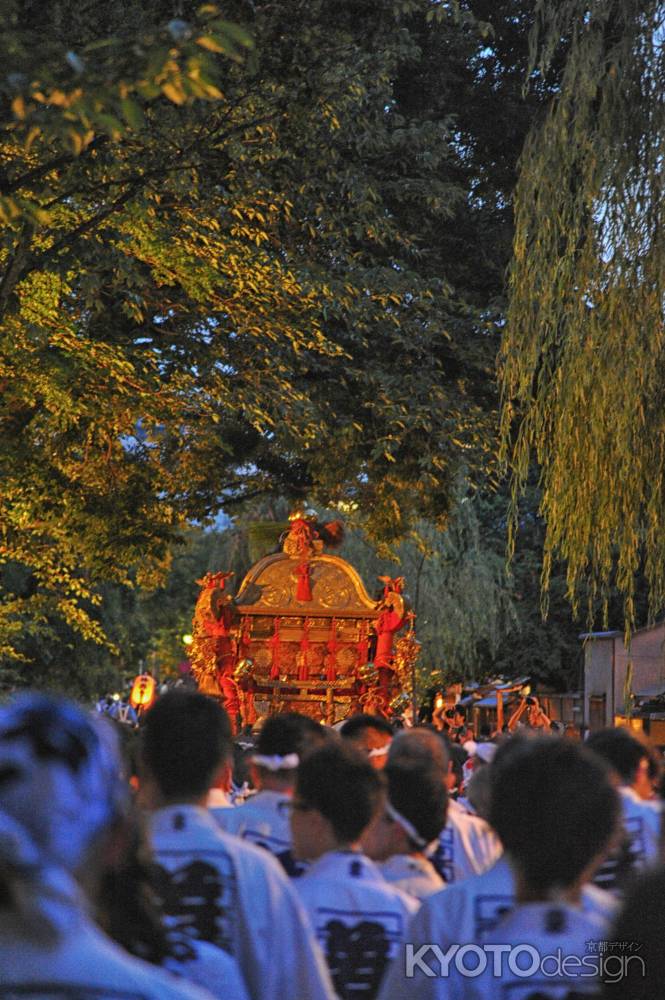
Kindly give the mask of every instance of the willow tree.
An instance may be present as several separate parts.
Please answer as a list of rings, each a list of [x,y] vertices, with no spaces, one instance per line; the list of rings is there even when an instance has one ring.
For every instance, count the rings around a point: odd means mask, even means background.
[[[589,613],[605,602],[613,580],[623,593],[626,625],[633,624],[635,577],[642,566],[649,582],[652,612],[665,604],[665,367],[663,324],[663,283],[665,276],[665,243],[662,210],[665,127],[663,28],[665,9],[658,0],[567,0],[556,4],[539,0],[532,42],[532,78],[538,84],[547,78],[554,60],[562,61],[560,87],[545,117],[525,145],[515,197],[516,230],[510,282],[511,300],[503,344],[503,451],[512,468],[516,496],[526,480],[534,456],[542,470],[542,511],[547,523],[543,579],[546,591],[553,558],[566,559],[569,598],[578,602],[582,584],[589,584]]]

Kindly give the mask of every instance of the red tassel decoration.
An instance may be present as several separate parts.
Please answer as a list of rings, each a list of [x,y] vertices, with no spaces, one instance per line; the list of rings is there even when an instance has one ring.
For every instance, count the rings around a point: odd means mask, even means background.
[[[277,616],[274,620],[274,634],[268,642],[268,644],[272,649],[272,663],[269,677],[273,680],[279,679],[281,666],[280,657],[281,648],[280,645],[280,634],[279,634],[281,619]]]
[[[311,568],[308,562],[304,562],[297,565],[295,572],[297,577],[296,599],[299,601],[308,602],[312,602],[312,595],[310,577]]]

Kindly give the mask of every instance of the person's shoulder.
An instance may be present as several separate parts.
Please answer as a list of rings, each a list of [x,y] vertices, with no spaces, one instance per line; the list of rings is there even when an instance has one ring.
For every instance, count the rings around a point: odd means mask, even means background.
[[[662,807],[660,800],[642,798],[632,786],[628,785],[622,785],[619,789],[620,794],[623,801],[626,806],[632,806],[635,810],[648,812],[649,813],[660,814]]]
[[[400,906],[405,911],[409,913],[413,913],[419,908],[420,902],[405,890],[389,882],[382,878],[380,883],[375,883],[375,888],[378,894],[384,896],[391,904]]]
[[[289,881],[281,865],[270,852],[236,835],[232,832],[219,827],[220,840],[223,842],[232,858],[237,864],[254,873],[263,875],[267,879],[275,880],[288,885]]]
[[[641,805],[645,813],[651,817],[653,822],[660,822],[663,814],[662,801],[654,799],[645,800],[641,800]]]
[[[497,856],[491,865],[481,872],[471,876],[457,884],[458,891],[471,896],[481,893],[515,894],[515,878],[507,858],[500,850]]]
[[[574,906],[556,903],[519,904],[504,915],[500,922],[489,937],[488,941],[515,943],[524,941],[537,946],[541,939],[555,946],[556,939],[584,941],[605,934],[607,930],[607,923],[599,913]]]
[[[464,806],[463,801],[451,799],[448,805],[447,822],[456,825],[462,825],[470,827],[476,827],[479,829],[491,829],[486,821],[474,813],[469,812]]]
[[[158,809],[149,814],[148,823],[150,834],[158,846],[161,841],[182,841],[183,845],[195,847],[199,844],[225,842],[228,837],[213,817],[210,810],[198,806],[175,804]]]
[[[173,948],[174,955],[165,962],[165,968],[177,976],[183,976],[189,981],[208,990],[216,996],[229,996],[234,1000],[245,1000],[247,993],[237,962],[222,949],[202,940],[188,939],[180,950],[177,941]]]
[[[149,974],[149,980],[147,974],[141,982],[141,992],[142,1000],[211,1000],[212,995],[209,990],[201,987],[174,974],[167,970],[148,966]]]
[[[468,844],[482,845],[484,849],[489,850],[496,858],[501,852],[500,843],[496,834],[487,821],[480,817],[466,812],[458,804],[453,811],[449,811],[446,828],[450,829]]]
[[[420,903],[425,899],[438,891],[440,887],[438,884],[430,881],[423,875],[416,875],[409,878],[405,878],[396,880],[392,883],[395,887],[401,889],[411,898]]]
[[[446,885],[428,894],[422,901],[416,918],[420,923],[429,927],[443,926],[447,933],[451,925],[460,922],[469,910],[473,896],[469,889],[469,883],[476,880],[477,876],[471,876],[458,882]]]
[[[488,836],[495,837],[494,831],[486,820],[479,816],[461,809],[457,816],[458,821],[467,829],[479,836]]]
[[[643,800],[631,787],[624,786],[620,789],[624,815],[624,819],[637,821],[638,820],[644,825],[655,830],[659,830],[662,819],[662,809],[660,803],[654,800]]]
[[[217,825],[226,832],[235,834],[242,826],[246,819],[245,806],[241,805],[239,806],[207,807],[210,815]]]
[[[359,893],[374,905],[396,906],[406,912],[414,912],[418,907],[418,902],[409,894],[386,880],[377,864],[363,854],[338,854],[333,852],[329,855],[325,855],[295,883],[304,888],[307,893],[311,892],[324,897],[327,891],[332,894],[347,891],[354,895]]]
[[[77,928],[77,932],[68,949],[70,959],[75,959],[78,977],[84,976],[87,968],[97,982],[113,991],[121,998],[124,990],[131,996],[141,995],[142,1000],[210,1000],[209,992],[180,979],[170,973],[129,954],[88,921],[83,919]]]

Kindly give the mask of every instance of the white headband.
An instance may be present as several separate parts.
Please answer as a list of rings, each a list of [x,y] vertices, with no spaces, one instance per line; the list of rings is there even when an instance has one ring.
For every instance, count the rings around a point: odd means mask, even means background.
[[[270,771],[276,772],[282,770],[288,770],[297,768],[300,762],[299,754],[291,753],[286,755],[270,755],[253,754],[252,761],[256,764]]]
[[[418,848],[422,849],[427,846],[427,842],[420,835],[411,822],[394,808],[388,800],[385,807],[387,813],[394,822],[401,826],[404,831]]]
[[[390,743],[389,743],[381,747],[368,750],[368,758],[374,758],[387,755],[389,751]]]

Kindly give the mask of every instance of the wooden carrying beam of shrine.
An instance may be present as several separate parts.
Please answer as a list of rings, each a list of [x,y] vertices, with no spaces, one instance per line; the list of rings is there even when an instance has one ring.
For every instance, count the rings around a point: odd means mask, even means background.
[[[249,570],[234,598],[226,591],[230,573],[207,574],[199,583],[201,588],[195,611],[191,652],[192,670],[201,691],[221,699],[235,725],[252,725],[258,717],[285,710],[296,711],[331,724],[361,710],[387,715],[405,709],[419,647],[414,632],[414,615],[406,610],[402,593],[404,578],[380,577],[384,591],[379,601],[370,598],[358,573],[346,560],[324,551],[325,544],[340,537],[341,525],[319,525],[311,512],[298,511],[291,515],[289,530],[283,534],[281,551],[264,557]]]

